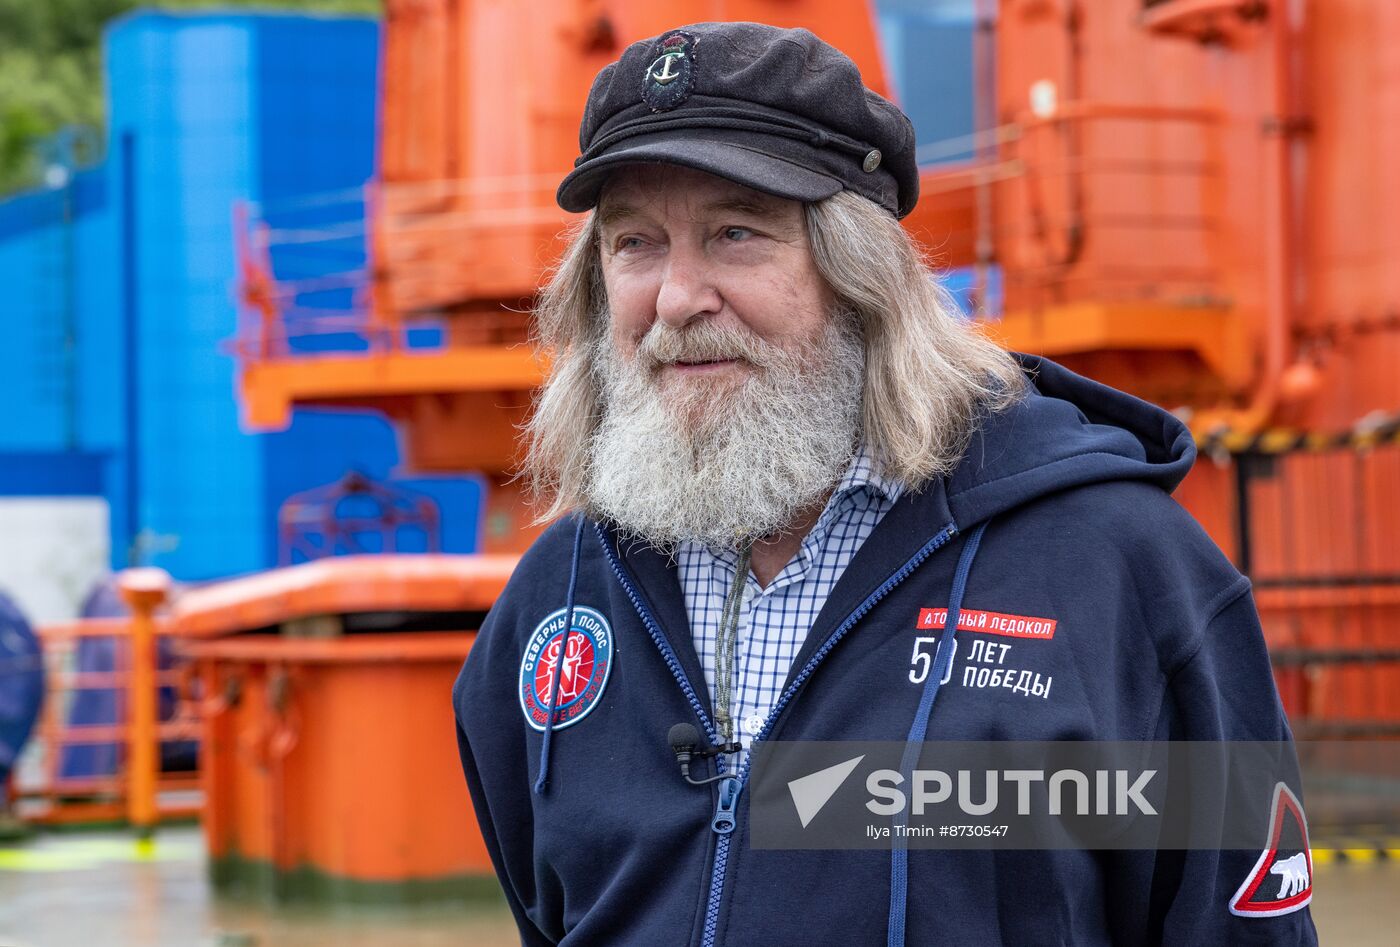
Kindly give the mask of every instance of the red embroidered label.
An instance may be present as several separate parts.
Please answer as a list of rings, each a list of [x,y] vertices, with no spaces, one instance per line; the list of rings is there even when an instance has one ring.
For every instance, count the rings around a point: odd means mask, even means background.
[[[968,609],[961,609],[958,624],[959,630],[987,633],[1012,637],[1049,640],[1054,637],[1057,621],[1053,619]],[[947,608],[921,608],[918,618],[917,630],[942,629],[947,623]]]

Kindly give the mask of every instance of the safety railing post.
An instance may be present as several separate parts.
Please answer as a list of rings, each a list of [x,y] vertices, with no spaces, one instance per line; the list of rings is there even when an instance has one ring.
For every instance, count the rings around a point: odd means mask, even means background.
[[[142,839],[151,837],[158,818],[156,791],[159,774],[159,740],[157,710],[157,652],[155,638],[155,611],[165,601],[170,585],[170,576],[163,570],[155,568],[133,568],[120,573],[118,587],[131,612],[128,648],[128,741],[126,767],[126,797],[128,821]]]

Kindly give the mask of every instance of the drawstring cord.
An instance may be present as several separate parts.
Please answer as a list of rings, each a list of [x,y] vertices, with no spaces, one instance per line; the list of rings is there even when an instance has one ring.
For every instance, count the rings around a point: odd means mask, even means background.
[[[715,723],[722,747],[733,743],[732,684],[739,615],[750,570],[753,542],[746,542],[740,550],[735,576],[724,604],[715,653]]]
[[[555,708],[557,704],[564,662],[572,629],[575,606],[575,595],[585,517],[579,515],[574,540],[570,575],[567,589],[565,621],[560,649],[551,674],[550,695],[545,707],[546,718],[542,742],[538,777],[533,788],[536,795],[543,795],[548,779],[552,740],[555,723]],[[543,654],[547,654],[549,642],[546,642]]]
[[[900,770],[907,785],[918,760],[927,731],[929,717],[943,677],[951,663],[961,604],[972,562],[988,523],[984,521],[969,535],[959,560],[955,574],[942,637],[908,736]],[[896,830],[892,832],[891,883],[887,947],[904,947],[908,889],[908,839],[898,828],[907,825],[907,812],[902,810],[896,814]]]

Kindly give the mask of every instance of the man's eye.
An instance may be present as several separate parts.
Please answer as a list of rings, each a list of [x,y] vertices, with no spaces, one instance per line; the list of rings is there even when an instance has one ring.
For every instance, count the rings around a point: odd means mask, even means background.
[[[620,251],[622,250],[635,249],[642,246],[643,242],[640,237],[634,236],[623,236],[618,239],[615,244],[615,250]]]
[[[725,238],[737,242],[745,240],[753,236],[753,232],[747,228],[739,227],[728,227],[723,231]]]

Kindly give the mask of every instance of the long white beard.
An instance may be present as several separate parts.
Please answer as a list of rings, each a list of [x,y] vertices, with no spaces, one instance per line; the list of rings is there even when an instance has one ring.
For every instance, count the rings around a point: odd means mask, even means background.
[[[587,497],[590,514],[611,518],[626,533],[662,548],[689,540],[727,549],[778,532],[825,498],[838,482],[857,447],[860,432],[864,362],[863,343],[852,318],[837,313],[817,339],[795,352],[780,348],[745,330],[715,327],[705,320],[681,331],[657,322],[631,358],[620,356],[606,336],[595,342],[594,362],[600,374],[604,415],[592,441]],[[756,367],[739,380],[661,376],[661,365],[678,360],[720,359],[740,356]]]

